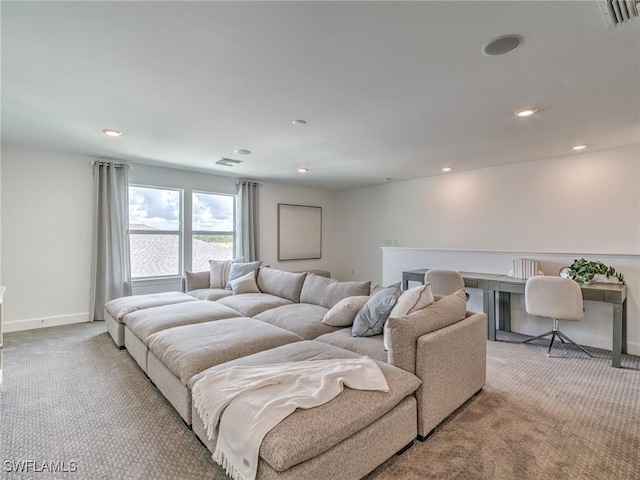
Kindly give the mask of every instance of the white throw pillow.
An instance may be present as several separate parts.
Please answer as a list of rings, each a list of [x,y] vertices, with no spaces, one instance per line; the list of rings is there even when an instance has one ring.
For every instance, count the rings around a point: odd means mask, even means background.
[[[434,297],[431,291],[430,285],[428,282],[427,284],[411,288],[405,291],[399,298],[391,312],[389,317],[401,317],[426,307],[434,302]]]
[[[407,289],[400,297],[388,317],[403,317],[409,314],[422,309],[434,303],[434,297],[431,291],[429,282],[427,284]],[[389,337],[386,322],[383,331],[383,340],[384,350],[388,352],[389,346]]]
[[[244,257],[240,257],[233,260],[222,261],[214,260],[210,260],[210,288],[225,288],[227,287],[229,275],[232,263],[240,263],[244,262]]]
[[[232,280],[230,283],[232,291],[234,295],[238,294],[251,293],[261,293],[257,285],[255,272],[251,271],[245,275],[236,279]]]
[[[322,321],[323,324],[338,327],[344,327],[351,326],[355,317],[360,309],[364,306],[370,297],[368,296],[351,296],[341,300],[332,307],[325,315]]]

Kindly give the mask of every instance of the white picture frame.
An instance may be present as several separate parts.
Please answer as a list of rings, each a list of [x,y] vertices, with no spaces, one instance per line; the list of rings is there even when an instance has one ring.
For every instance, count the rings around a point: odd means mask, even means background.
[[[279,203],[278,208],[278,261],[320,259],[322,254],[322,207],[299,205]]]

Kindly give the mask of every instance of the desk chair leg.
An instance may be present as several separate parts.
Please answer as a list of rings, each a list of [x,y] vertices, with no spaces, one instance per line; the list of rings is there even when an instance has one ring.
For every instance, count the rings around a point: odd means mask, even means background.
[[[548,336],[554,334],[554,332],[553,330],[543,334],[533,337],[522,342],[523,343],[527,343],[537,339],[543,338]]]
[[[551,340],[549,346],[547,356],[550,356],[550,352],[554,342],[554,340],[559,333],[560,332],[558,332],[554,330],[552,334]]]
[[[560,338],[564,338],[566,341],[580,349],[590,357],[593,358],[593,355],[580,345],[579,345],[572,340],[561,332],[557,332],[558,337]]]

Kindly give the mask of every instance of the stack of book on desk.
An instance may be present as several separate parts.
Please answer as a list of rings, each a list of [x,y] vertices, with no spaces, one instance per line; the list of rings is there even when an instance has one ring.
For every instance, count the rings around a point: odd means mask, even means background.
[[[521,279],[528,279],[529,277],[537,275],[538,273],[539,262],[535,259],[520,258],[516,259],[513,259],[513,277]]]

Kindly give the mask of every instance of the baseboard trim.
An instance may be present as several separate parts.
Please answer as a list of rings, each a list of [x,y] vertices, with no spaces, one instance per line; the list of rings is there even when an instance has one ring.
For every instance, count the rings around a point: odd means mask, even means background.
[[[3,325],[4,333],[35,329],[63,325],[88,322],[89,318],[89,314],[87,311],[82,313],[46,317],[13,321],[5,321]]]

